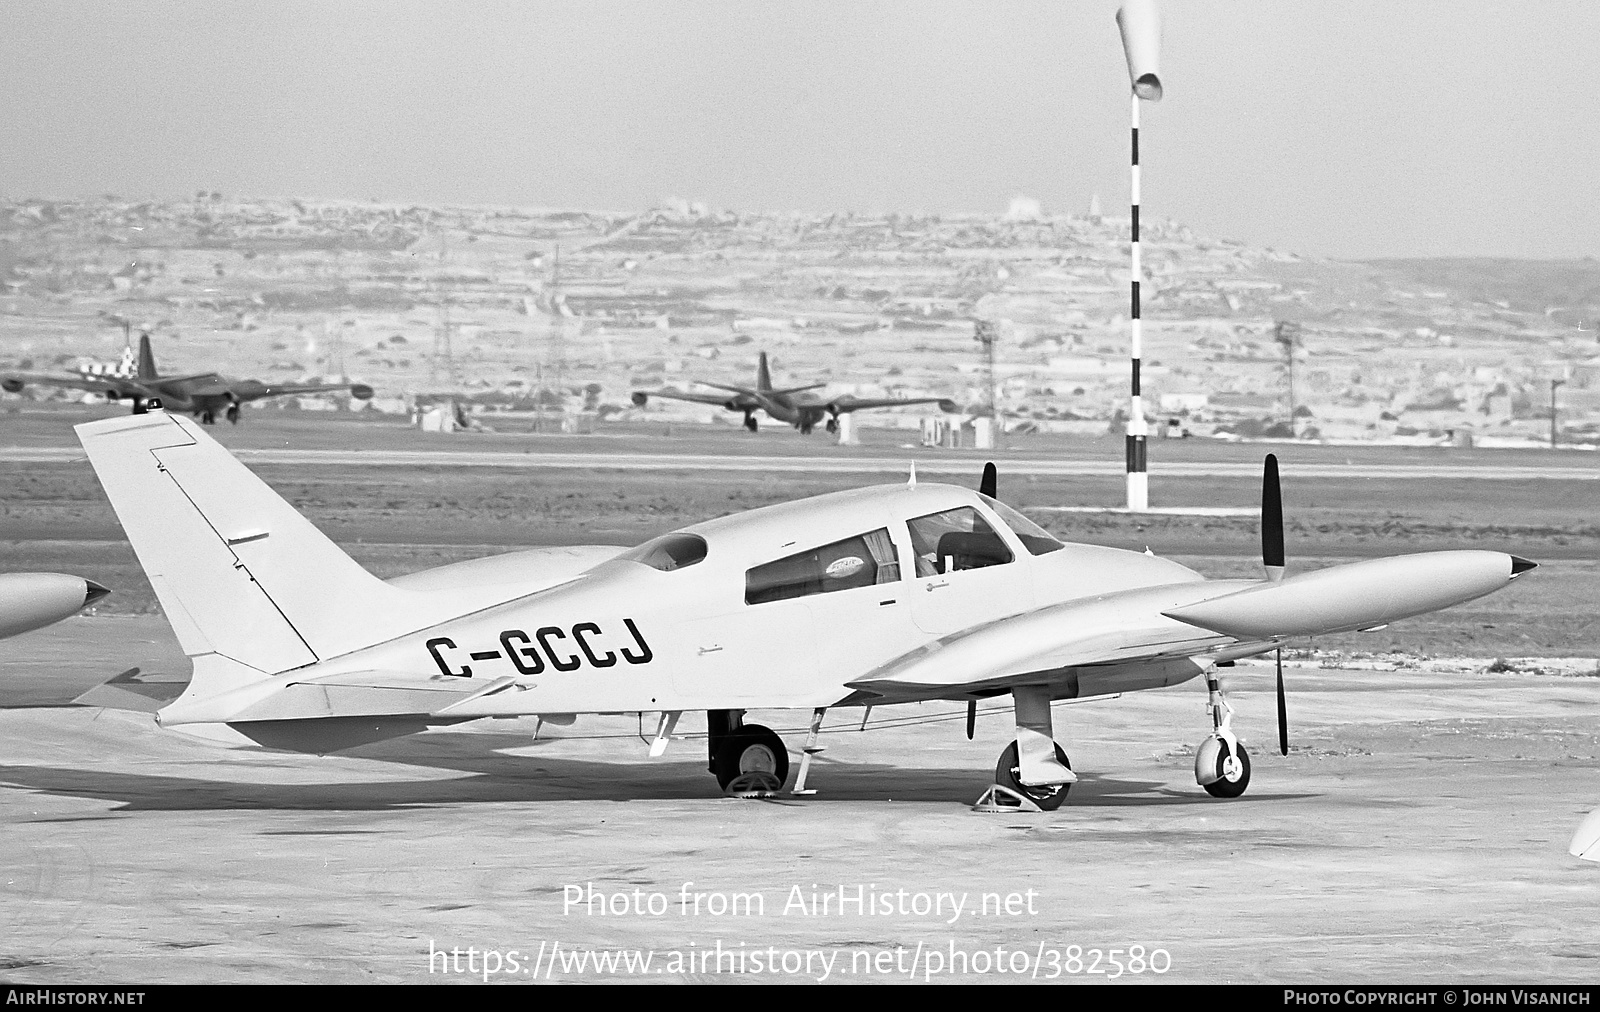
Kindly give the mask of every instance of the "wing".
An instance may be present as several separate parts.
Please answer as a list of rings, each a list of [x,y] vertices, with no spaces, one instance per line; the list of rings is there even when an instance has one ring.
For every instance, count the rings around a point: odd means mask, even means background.
[[[1177,682],[1200,672],[1193,658],[1204,657],[1209,661],[1265,652],[1277,644],[1270,640],[1250,641],[1169,618],[1163,612],[1255,587],[1254,581],[1230,581],[1196,581],[1133,590],[1049,606],[969,629],[908,653],[849,683],[850,688],[894,701],[954,697],[1024,685],[1073,684],[1089,669],[1122,667],[1132,671],[1171,668]]]
[[[957,411],[957,405],[949,398],[881,399],[864,399],[846,395],[826,402],[827,409],[834,415],[860,410],[932,403],[938,404],[942,410],[948,413]]]
[[[230,391],[241,400],[250,400],[290,395],[331,392],[348,393],[357,399],[366,400],[373,396],[373,388],[366,384],[339,383],[335,384],[273,384],[235,385]]]
[[[633,403],[637,406],[643,406],[651,396],[721,406],[736,410],[744,408],[757,408],[762,405],[752,392],[740,388],[725,387],[722,388],[733,392],[731,396],[727,394],[700,393],[682,392],[670,389],[657,391],[636,391],[632,396]],[[710,386],[717,386],[714,384],[704,384]]]
[[[118,398],[137,396],[143,398],[154,395],[150,389],[135,380],[117,377],[81,375],[77,376],[12,373],[0,377],[0,388],[13,393],[20,392],[27,384],[75,388]]]
[[[1120,691],[1118,677],[1126,678],[1128,689],[1175,683],[1199,673],[1204,664],[1267,652],[1288,639],[1379,627],[1395,620],[1435,611],[1491,593],[1535,566],[1530,562],[1495,551],[1447,551],[1369,560],[1301,574],[1275,582],[1230,580],[1196,581],[1133,590],[1049,606],[966,630],[896,659],[848,685],[858,691],[895,699],[949,698],[1022,685],[1074,685],[1084,678],[1094,678],[1097,693]]]

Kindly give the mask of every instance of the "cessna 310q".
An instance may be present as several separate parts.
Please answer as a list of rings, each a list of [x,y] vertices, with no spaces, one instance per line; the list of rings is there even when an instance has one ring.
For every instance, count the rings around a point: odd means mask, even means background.
[[[130,377],[111,374],[50,375],[28,374],[8,374],[0,378],[0,388],[12,393],[20,392],[27,384],[74,387],[100,394],[111,400],[128,400],[134,414],[144,414],[153,400],[168,408],[191,413],[205,424],[213,424],[218,412],[225,412],[228,421],[238,424],[242,404],[257,399],[307,393],[347,392],[357,399],[366,400],[373,396],[373,389],[365,384],[268,384],[253,379],[237,380],[212,372],[162,377],[157,371],[148,334],[141,334],[137,371]]]
[[[865,399],[847,395],[831,398],[823,398],[811,392],[828,384],[819,384],[783,389],[773,389],[766,352],[759,353],[755,388],[722,385],[701,381],[702,385],[717,388],[726,393],[696,393],[671,390],[637,391],[631,396],[634,406],[643,407],[652,396],[721,406],[744,414],[744,427],[753,433],[759,429],[755,411],[764,411],[769,417],[792,425],[803,434],[810,434],[818,422],[826,418],[826,431],[837,432],[839,415],[859,410],[936,403],[944,412],[955,412],[958,406],[948,398],[895,399]]]
[[[1051,701],[1130,692],[1205,677],[1213,722],[1197,753],[1196,781],[1219,798],[1243,794],[1251,772],[1214,667],[1237,658],[1271,652],[1288,638],[1373,627],[1489,594],[1535,566],[1498,551],[1452,551],[1371,560],[1285,577],[1275,459],[1269,457],[1263,507],[1265,580],[1209,580],[1174,562],[1147,554],[1061,542],[998,500],[992,470],[980,490],[915,482],[832,493],[700,523],[630,549],[534,550],[456,564],[384,581],[369,574],[191,421],[156,412],[81,424],[76,431],[194,671],[187,690],[158,713],[159,723],[238,743],[323,752],[482,717],[532,715],[567,724],[575,713],[660,712],[654,755],[664,750],[683,710],[708,711],[710,768],[725,791],[779,790],[788,777],[788,750],[773,730],[742,721],[748,709],[810,710],[811,731],[795,790],[800,791],[825,710],[925,700],[967,701],[980,699],[1009,694],[1015,705],[1015,738],[998,759],[997,783],[1047,809],[1060,805],[1076,776],[1053,732]]]

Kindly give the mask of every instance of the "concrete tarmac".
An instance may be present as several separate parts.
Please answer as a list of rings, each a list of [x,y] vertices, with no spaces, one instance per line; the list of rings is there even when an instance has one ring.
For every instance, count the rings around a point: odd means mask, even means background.
[[[858,709],[833,714],[808,797],[749,802],[720,798],[695,737],[650,761],[635,717],[590,718],[534,736],[533,720],[484,721],[327,757],[227,750],[155,727],[147,714],[53,705],[132,665],[154,679],[182,678],[185,664],[159,617],[80,618],[8,641],[0,673],[0,977],[19,983],[578,981],[1106,981],[1121,964],[1122,982],[1593,982],[1600,964],[1600,867],[1565,853],[1573,828],[1600,800],[1600,676],[1287,670],[1293,751],[1277,755],[1271,666],[1235,668],[1229,693],[1255,765],[1252,787],[1241,800],[1213,800],[1192,782],[1192,750],[1208,730],[1201,683],[1057,708],[1057,727],[1082,778],[1061,811],[1032,815],[971,813],[1012,725],[1002,707],[985,710],[969,743],[956,705],[881,708],[864,734]],[[799,746],[802,713],[752,713]]]

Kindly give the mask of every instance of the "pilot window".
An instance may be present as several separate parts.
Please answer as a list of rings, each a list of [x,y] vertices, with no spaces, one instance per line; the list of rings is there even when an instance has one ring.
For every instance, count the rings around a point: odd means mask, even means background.
[[[749,570],[746,575],[746,604],[756,604],[894,582],[900,580],[900,568],[894,546],[886,528],[796,554]]]
[[[1002,522],[1009,526],[1028,551],[1033,555],[1037,556],[1065,548],[1065,545],[1018,511],[1007,505],[980,493],[981,498],[999,515]]]
[[[908,521],[916,563],[916,576],[923,577],[1008,563],[1014,558],[1001,538],[973,507],[962,507]]]

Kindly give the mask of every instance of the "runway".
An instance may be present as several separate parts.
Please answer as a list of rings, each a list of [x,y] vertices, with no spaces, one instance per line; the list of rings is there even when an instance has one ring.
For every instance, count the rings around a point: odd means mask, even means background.
[[[347,450],[238,448],[231,451],[247,464],[296,465],[315,467],[377,467],[555,469],[598,471],[696,471],[810,474],[909,474],[914,463],[917,475],[969,478],[983,460],[993,460],[1005,475],[1029,477],[1121,477],[1124,472],[1122,461],[1090,458],[1058,459],[972,452],[961,456],[933,455],[915,449],[902,456],[778,455],[663,453],[436,450]],[[1600,468],[1587,459],[1531,464],[1475,463],[1467,464],[1347,462],[1296,462],[1292,471],[1296,478],[1353,479],[1525,481],[1600,481]],[[1152,463],[1151,477],[1260,479],[1261,463],[1217,460]],[[66,463],[85,459],[80,447],[11,447],[0,449],[0,463]]]
[[[1576,823],[1600,802],[1600,678],[1507,673],[1287,669],[1293,751],[1276,755],[1271,668],[1241,665],[1228,675],[1236,722],[1255,760],[1251,791],[1237,801],[1212,800],[1192,782],[1192,748],[1206,732],[1199,684],[1058,708],[1056,722],[1081,778],[1061,811],[1027,816],[970,813],[1012,725],[1002,710],[985,708],[971,743],[943,704],[882,709],[874,715],[921,722],[859,734],[859,710],[833,714],[808,797],[743,802],[718,797],[698,739],[676,741],[662,760],[648,760],[633,717],[587,717],[534,738],[531,720],[483,721],[330,757],[225,750],[154,726],[147,714],[44,706],[133,663],[160,677],[182,663],[160,618],[81,618],[7,642],[0,691],[27,682],[29,707],[0,710],[0,965],[10,982],[417,982],[530,979],[534,953],[571,952],[566,962],[541,959],[541,981],[1108,981],[1118,961],[1122,982],[1593,982],[1600,955],[1600,867],[1565,853]],[[836,961],[774,972],[703,964],[670,970],[669,955],[717,950],[810,953]],[[812,897],[966,894],[966,912],[809,906]],[[659,911],[570,905],[587,891],[662,899]],[[679,905],[692,894],[759,897],[761,909]],[[652,956],[651,968],[576,963],[577,953]],[[478,973],[444,967],[429,952],[474,948]],[[777,728],[793,728],[804,716],[776,711],[753,715]],[[496,975],[483,974],[482,953],[501,953]],[[979,910],[983,896],[1016,902]]]

